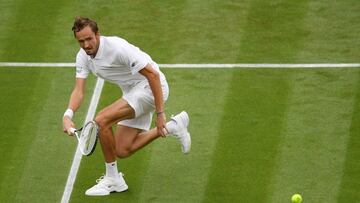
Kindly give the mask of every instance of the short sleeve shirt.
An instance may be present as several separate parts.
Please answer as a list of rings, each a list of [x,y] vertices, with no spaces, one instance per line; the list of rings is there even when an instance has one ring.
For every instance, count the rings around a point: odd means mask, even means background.
[[[94,58],[89,57],[84,50],[80,49],[76,57],[76,78],[87,78],[90,72],[91,72],[95,75],[120,86],[122,90],[126,92],[130,88],[143,81],[147,81],[145,77],[138,72],[148,64],[151,64],[153,68],[159,72],[160,74],[161,83],[166,82],[165,77],[160,71],[158,65],[153,61],[149,55],[142,51],[137,47],[118,37],[110,37],[100,36],[100,43],[98,51]]]

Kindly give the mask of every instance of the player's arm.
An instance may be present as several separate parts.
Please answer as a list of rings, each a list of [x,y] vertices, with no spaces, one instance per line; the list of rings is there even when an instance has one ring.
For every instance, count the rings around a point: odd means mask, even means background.
[[[86,79],[82,78],[76,78],[75,86],[71,94],[69,102],[68,108],[72,109],[74,112],[80,107],[84,98],[85,91]]]
[[[75,85],[75,86],[71,94],[68,106],[68,108],[64,114],[63,121],[63,131],[69,134],[70,134],[69,129],[75,127],[74,123],[72,121],[72,117],[74,113],[80,107],[82,103],[84,98],[85,90],[86,79],[82,78],[76,78]]]
[[[165,136],[166,132],[165,128],[166,120],[164,109],[164,105],[163,96],[160,79],[160,74],[155,70],[154,70],[150,64],[147,64],[144,68],[139,71],[139,73],[146,77],[149,83],[152,92],[154,96],[155,106],[157,117],[157,119],[156,123],[158,131],[160,135]]]

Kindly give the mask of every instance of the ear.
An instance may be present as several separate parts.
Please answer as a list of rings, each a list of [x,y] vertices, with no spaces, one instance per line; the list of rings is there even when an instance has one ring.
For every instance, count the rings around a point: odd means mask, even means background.
[[[74,37],[77,41],[77,33],[79,32],[74,32]]]

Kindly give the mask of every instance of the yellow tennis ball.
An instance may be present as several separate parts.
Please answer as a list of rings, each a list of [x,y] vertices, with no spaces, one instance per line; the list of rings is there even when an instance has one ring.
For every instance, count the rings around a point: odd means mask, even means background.
[[[302,196],[299,194],[294,194],[291,198],[292,203],[301,203],[302,201]]]

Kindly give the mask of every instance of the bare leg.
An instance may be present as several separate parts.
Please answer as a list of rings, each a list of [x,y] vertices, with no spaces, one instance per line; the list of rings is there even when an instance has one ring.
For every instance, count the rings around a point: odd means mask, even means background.
[[[132,118],[135,116],[135,112],[128,104],[125,100],[120,99],[105,108],[100,112],[98,114],[95,119],[100,128],[99,129],[100,136],[99,136],[102,149],[105,160],[108,163],[114,162],[116,159],[116,150],[115,141],[112,129],[112,126],[120,120]]]
[[[120,125],[120,127],[119,125],[115,134],[116,146],[116,153],[119,158],[125,158],[131,155],[140,149],[159,137],[161,136],[158,133],[156,128],[151,129],[150,131],[142,132],[142,130],[129,127]]]

